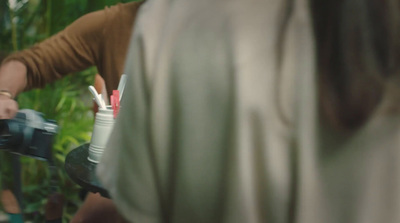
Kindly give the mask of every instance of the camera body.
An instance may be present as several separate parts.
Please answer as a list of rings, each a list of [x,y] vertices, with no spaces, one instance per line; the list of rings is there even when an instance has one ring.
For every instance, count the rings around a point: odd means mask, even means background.
[[[12,153],[31,157],[44,160],[51,160],[52,156],[52,148],[54,137],[58,131],[58,126],[55,121],[49,120],[45,120],[42,115],[42,114],[36,111],[28,109],[18,110],[16,116],[12,119],[0,120],[0,150],[6,150]]]

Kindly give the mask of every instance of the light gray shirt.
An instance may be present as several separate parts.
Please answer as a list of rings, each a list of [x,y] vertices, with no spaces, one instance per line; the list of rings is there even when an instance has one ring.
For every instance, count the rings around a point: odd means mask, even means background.
[[[348,139],[324,129],[317,131],[316,86],[314,44],[307,1],[303,0],[284,1],[276,0],[149,0],[140,10],[130,48],[126,69],[129,78],[121,105],[121,110],[108,146],[97,169],[98,176],[107,188],[121,213],[131,222],[197,222],[201,223],[244,222],[352,223],[381,222],[400,222],[399,151],[398,117],[376,114],[368,125]]]

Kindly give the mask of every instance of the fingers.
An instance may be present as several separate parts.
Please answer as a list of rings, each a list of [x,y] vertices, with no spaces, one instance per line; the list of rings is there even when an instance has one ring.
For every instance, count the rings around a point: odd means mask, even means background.
[[[4,208],[7,213],[16,214],[21,213],[18,202],[13,194],[10,190],[5,190],[1,191],[1,202]]]
[[[45,219],[49,221],[58,219],[62,217],[63,212],[63,208],[65,201],[65,196],[59,193],[54,193],[50,195],[49,194],[47,202],[45,206]]]
[[[7,98],[5,99],[0,99],[0,119],[9,119],[13,118],[16,114],[18,110],[18,104],[15,100]]]

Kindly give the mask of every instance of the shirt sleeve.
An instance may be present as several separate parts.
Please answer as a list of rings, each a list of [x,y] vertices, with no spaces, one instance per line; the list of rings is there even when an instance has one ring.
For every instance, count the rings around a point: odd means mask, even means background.
[[[106,10],[102,10],[87,14],[78,19],[63,30],[42,42],[37,44],[30,48],[13,54],[6,58],[3,63],[12,60],[19,60],[27,66],[28,88],[41,87],[48,83],[56,80],[70,73],[82,70],[94,65],[98,59],[99,49],[101,46],[105,23],[107,18]]]

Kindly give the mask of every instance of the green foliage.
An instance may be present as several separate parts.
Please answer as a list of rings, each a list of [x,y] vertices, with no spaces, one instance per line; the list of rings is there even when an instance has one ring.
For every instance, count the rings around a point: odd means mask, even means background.
[[[93,123],[93,116],[91,108],[92,102],[88,99],[87,90],[87,86],[93,83],[93,70],[88,70],[48,85],[43,89],[37,89],[22,94],[17,98],[21,108],[30,108],[45,114],[45,118],[56,120],[60,128],[53,147],[53,154],[57,168],[58,166],[57,178],[61,192],[65,195],[68,201],[64,216],[66,221],[74,214],[81,202],[78,197],[79,187],[70,180],[63,168],[66,155],[74,148],[81,144],[89,141]],[[31,214],[27,216],[34,217],[35,222],[43,222],[44,207],[49,189],[49,172],[47,164],[45,162],[25,157],[22,160],[23,173],[22,174],[24,198],[26,202],[24,213]],[[87,96],[86,99],[81,96]],[[31,213],[38,213],[33,215]]]
[[[46,118],[56,120],[60,128],[54,144],[53,152],[58,170],[57,176],[60,190],[65,196],[68,203],[64,209],[64,222],[68,222],[74,214],[81,203],[78,197],[79,187],[69,179],[64,170],[64,161],[66,156],[72,149],[85,142],[89,141],[93,126],[92,101],[86,86],[94,83],[95,67],[72,75],[48,85],[43,89],[32,90],[19,95],[18,100],[20,108],[28,108],[42,112]],[[121,2],[128,2],[133,0],[4,0],[0,0],[0,55],[29,47],[63,29],[69,24],[82,15],[91,11],[102,9],[107,5],[111,5]],[[26,219],[35,222],[44,222],[44,207],[49,188],[49,170],[46,162],[36,160],[25,157],[21,159],[22,165],[22,177]]]

